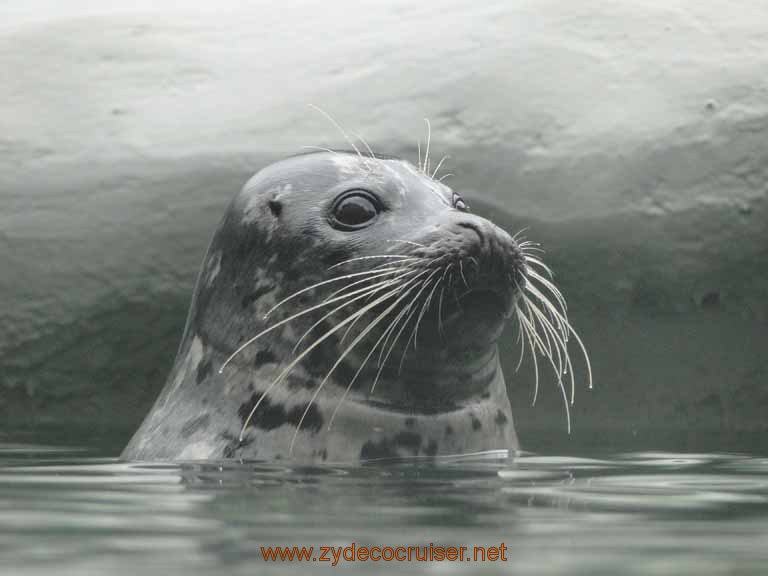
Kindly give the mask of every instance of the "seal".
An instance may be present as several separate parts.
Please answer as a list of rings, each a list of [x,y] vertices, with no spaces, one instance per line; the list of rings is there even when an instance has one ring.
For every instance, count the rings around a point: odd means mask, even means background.
[[[293,156],[266,167],[251,178],[231,202],[209,246],[195,288],[184,334],[172,370],[156,403],[123,452],[123,460],[294,459],[305,461],[347,462],[406,457],[433,457],[493,452],[505,455],[519,446],[496,344],[508,318],[517,318],[522,349],[547,358],[554,369],[565,398],[562,374],[573,373],[567,349],[568,336],[575,334],[565,315],[565,301],[548,276],[549,270],[534,252],[536,244],[513,237],[486,219],[472,213],[462,198],[422,167],[394,157],[330,150]]]

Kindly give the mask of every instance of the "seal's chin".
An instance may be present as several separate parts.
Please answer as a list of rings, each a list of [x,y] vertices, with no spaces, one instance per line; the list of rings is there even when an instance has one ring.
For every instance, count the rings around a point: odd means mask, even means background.
[[[515,291],[502,291],[490,289],[480,288],[471,290],[459,296],[458,301],[446,320],[446,324],[453,324],[465,322],[492,325],[505,322],[513,315],[517,296]]]

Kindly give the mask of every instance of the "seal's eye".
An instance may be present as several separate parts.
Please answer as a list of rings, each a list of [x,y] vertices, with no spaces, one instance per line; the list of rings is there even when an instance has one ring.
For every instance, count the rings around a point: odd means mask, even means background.
[[[354,189],[346,192],[337,199],[334,204],[331,211],[331,224],[335,227],[344,230],[353,230],[365,227],[372,223],[380,211],[380,205],[376,198],[370,193],[361,189]]]
[[[469,207],[461,197],[457,194],[453,192],[452,201],[453,207],[458,210],[464,212],[469,212]]]

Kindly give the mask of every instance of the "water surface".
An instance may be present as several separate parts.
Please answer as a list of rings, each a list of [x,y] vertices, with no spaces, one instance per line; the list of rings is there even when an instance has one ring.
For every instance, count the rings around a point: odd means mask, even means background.
[[[525,454],[509,465],[485,458],[445,463],[395,463],[353,467],[293,467],[259,463],[138,464],[91,456],[87,450],[0,444],[0,571],[4,574],[247,574],[339,571],[343,573],[580,574],[764,574],[768,559],[768,458],[739,454],[626,453],[600,457],[559,457]],[[322,545],[346,547],[354,543],[357,547],[416,546],[506,546],[506,561],[408,562],[339,561],[335,568],[323,561],[264,561],[261,546],[314,546],[316,558]]]

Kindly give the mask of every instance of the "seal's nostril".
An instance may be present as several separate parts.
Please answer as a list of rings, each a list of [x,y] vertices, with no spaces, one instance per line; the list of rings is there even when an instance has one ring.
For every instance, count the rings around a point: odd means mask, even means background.
[[[479,226],[473,222],[465,221],[461,221],[457,223],[458,227],[474,231],[482,241],[485,238],[481,231]]]

